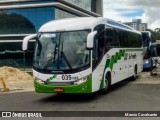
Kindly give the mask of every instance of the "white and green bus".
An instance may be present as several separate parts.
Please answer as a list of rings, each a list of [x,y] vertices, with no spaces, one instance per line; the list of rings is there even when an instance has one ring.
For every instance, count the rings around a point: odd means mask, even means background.
[[[110,86],[118,82],[130,77],[135,78],[137,73],[141,72],[143,68],[143,55],[142,36],[140,32],[134,30],[130,27],[121,23],[108,19],[100,17],[99,18],[91,17],[80,17],[76,18],[72,18],[52,21],[47,23],[42,26],[37,34],[31,35],[23,39],[23,50],[27,51],[28,41],[32,39],[36,39],[35,51],[33,61],[33,70],[35,91],[42,93],[91,93],[97,91],[101,91],[106,92]]]

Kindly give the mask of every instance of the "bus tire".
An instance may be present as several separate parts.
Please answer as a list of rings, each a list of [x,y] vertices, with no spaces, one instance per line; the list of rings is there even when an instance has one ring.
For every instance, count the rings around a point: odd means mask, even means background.
[[[136,80],[137,76],[137,65],[135,65],[134,70],[134,74],[131,78],[133,79],[131,79],[132,81]]]
[[[105,89],[104,87],[101,91],[100,89],[100,94],[104,94],[108,93],[109,90],[111,85],[111,74],[109,73],[107,73],[105,77]]]

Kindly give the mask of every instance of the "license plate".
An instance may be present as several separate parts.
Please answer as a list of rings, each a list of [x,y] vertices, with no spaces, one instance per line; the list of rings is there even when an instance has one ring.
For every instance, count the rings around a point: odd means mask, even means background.
[[[64,89],[62,88],[54,88],[54,92],[64,92]]]

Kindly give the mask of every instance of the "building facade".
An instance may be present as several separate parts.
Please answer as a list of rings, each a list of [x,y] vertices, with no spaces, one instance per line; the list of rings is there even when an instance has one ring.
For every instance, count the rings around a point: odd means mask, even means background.
[[[22,50],[22,41],[24,37],[30,34],[36,33],[41,26],[48,21],[60,19],[73,17],[80,16],[95,16],[95,17],[104,15],[103,14],[103,0],[6,0],[0,0],[0,53],[0,66],[4,65],[8,58],[10,64],[13,66],[20,63],[24,63],[23,59],[24,61],[24,54]],[[29,43],[29,51],[25,54],[25,58],[28,59],[32,60],[34,44],[34,40]],[[31,62],[27,62],[31,64],[33,63]],[[27,63],[24,64],[27,65]]]
[[[125,24],[129,25],[130,26],[134,29],[140,31],[146,31],[148,28],[148,24],[146,23],[142,23],[142,20],[140,19],[133,19],[132,22],[126,22]]]

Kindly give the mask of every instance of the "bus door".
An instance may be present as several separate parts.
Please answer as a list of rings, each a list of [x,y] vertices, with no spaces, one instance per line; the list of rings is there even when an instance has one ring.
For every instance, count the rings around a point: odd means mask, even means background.
[[[120,45],[119,40],[121,37],[121,33],[119,29],[109,27],[108,25],[106,28],[106,52],[110,57],[110,59],[113,63],[113,65],[110,65],[111,71],[112,81],[110,82],[115,83],[118,81],[122,80],[123,74],[124,73],[122,68],[124,67],[124,64],[121,63],[125,62],[120,59],[122,58],[118,59],[117,60],[120,50]]]
[[[99,89],[103,74],[105,62],[106,62],[106,58],[104,58],[104,39],[105,25],[101,24],[101,25],[96,26],[94,30],[98,31],[97,32],[96,36],[95,34],[94,43],[92,55],[92,64],[93,74],[92,73],[93,77],[92,75],[93,80],[92,82],[94,87],[93,90],[93,91],[97,91],[95,90]]]

